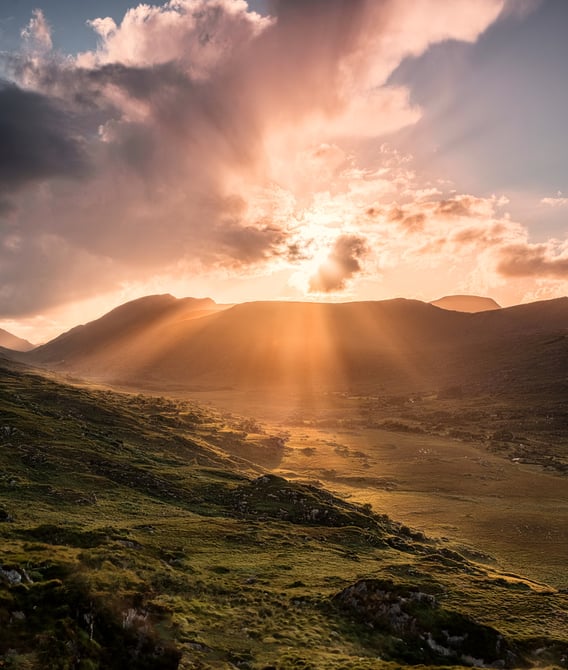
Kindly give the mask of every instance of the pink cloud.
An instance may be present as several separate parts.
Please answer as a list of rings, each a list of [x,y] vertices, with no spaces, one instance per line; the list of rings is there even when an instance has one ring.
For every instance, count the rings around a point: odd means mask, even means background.
[[[128,10],[118,25],[109,17],[93,19],[90,24],[99,37],[99,46],[95,52],[86,52],[78,56],[77,64],[82,67],[98,67],[111,63],[137,67],[144,67],[171,62],[175,62],[193,78],[207,77],[216,66],[231,59],[265,28],[270,25],[271,20],[249,10],[245,0],[214,0],[207,2],[200,0],[176,0],[167,2],[162,6],[142,4]]]
[[[548,197],[542,198],[540,202],[545,205],[553,207],[561,207],[568,206],[568,198],[559,195],[555,197]]]
[[[564,244],[555,249],[551,244],[518,244],[503,247],[499,252],[499,258],[497,269],[500,274],[507,277],[548,277],[562,279],[568,279],[568,245]]]
[[[21,35],[24,41],[25,47],[32,52],[40,55],[50,51],[52,48],[52,43],[51,28],[44,15],[41,9],[34,9],[32,13],[32,17],[26,27],[21,31]]]
[[[0,267],[0,310],[30,311],[104,290],[184,267],[188,274],[220,268],[265,267],[268,274],[286,263],[289,271],[314,256],[313,246],[337,240],[331,260],[340,268],[336,277],[319,275],[321,291],[334,284],[340,288],[360,273],[366,239],[397,248],[398,241],[383,230],[382,218],[358,216],[377,201],[394,198],[410,183],[409,169],[400,157],[377,150],[372,162],[352,148],[367,137],[380,137],[416,120],[421,112],[409,103],[407,90],[384,86],[387,77],[406,55],[417,55],[442,38],[475,40],[500,14],[502,0],[418,0],[411,2],[360,0],[288,0],[274,3],[274,16],[267,18],[250,11],[244,0],[171,0],[160,6],[142,4],[128,11],[119,23],[105,16],[91,22],[99,38],[99,48],[72,59],[23,51],[7,60],[20,87],[35,91],[28,129],[41,121],[40,108],[54,112],[45,123],[55,142],[81,160],[81,185],[68,179],[67,162],[51,172],[33,165],[18,183],[18,192],[8,197],[1,188],[0,210],[10,210],[9,238],[24,240],[17,249],[0,246],[8,261]],[[402,235],[429,235],[436,204],[406,210]],[[51,44],[46,19],[38,11],[27,29],[26,38],[40,44],[45,52]],[[61,240],[62,258],[45,240]],[[34,268],[41,268],[41,290]]]

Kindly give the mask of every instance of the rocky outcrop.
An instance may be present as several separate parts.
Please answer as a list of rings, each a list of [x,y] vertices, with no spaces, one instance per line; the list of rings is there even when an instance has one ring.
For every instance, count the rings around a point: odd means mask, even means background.
[[[387,580],[364,579],[348,587],[333,597],[332,602],[342,613],[376,631],[380,635],[392,638],[387,646],[389,655],[394,659],[409,663],[456,664],[479,667],[520,667],[523,663],[519,655],[498,631],[488,626],[482,625],[459,613],[444,609],[433,595],[423,592],[419,587],[396,585]]]
[[[369,509],[349,503],[334,496],[328,492],[309,485],[299,484],[271,474],[265,474],[232,491],[225,502],[241,515],[255,517],[261,519],[276,519],[297,524],[315,525],[331,527],[353,526],[371,531],[376,535],[374,543],[382,544],[381,536],[385,533],[389,522],[387,517],[372,514]]]

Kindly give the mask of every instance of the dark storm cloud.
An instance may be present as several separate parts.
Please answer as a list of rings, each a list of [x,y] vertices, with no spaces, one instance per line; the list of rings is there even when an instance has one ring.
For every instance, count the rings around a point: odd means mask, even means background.
[[[0,190],[14,189],[31,181],[39,179],[59,176],[76,177],[86,174],[88,167],[88,160],[81,141],[73,134],[73,117],[61,109],[54,100],[39,93],[24,90],[13,84],[0,81]]]

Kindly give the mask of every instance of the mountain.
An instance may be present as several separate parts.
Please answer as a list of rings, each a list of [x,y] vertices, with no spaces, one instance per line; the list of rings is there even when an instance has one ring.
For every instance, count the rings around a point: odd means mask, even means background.
[[[452,295],[443,297],[429,303],[443,309],[471,313],[500,309],[500,305],[496,301],[491,298],[471,295]]]
[[[5,330],[0,328],[0,347],[13,350],[13,351],[26,352],[34,348],[35,345],[24,339],[18,337]]]
[[[98,320],[67,333],[28,354],[28,360],[87,377],[117,383],[163,387],[174,385],[184,389],[234,387],[244,388],[267,387],[308,391],[324,388],[368,387],[434,388],[454,383],[499,384],[565,384],[568,358],[568,298],[472,314],[442,309],[419,301],[401,299],[384,301],[332,304],[277,302],[244,303],[221,311],[211,302],[155,296],[122,306]]]
[[[444,341],[462,315],[442,311],[418,301],[397,300],[380,302],[332,304],[278,302],[245,303],[222,311],[197,311],[195,301],[177,301],[170,296],[154,296],[121,306],[98,320],[70,331],[34,351],[29,360],[75,373],[106,380],[139,383],[167,382],[184,385],[244,385],[281,384],[289,386],[329,383],[333,384],[374,371],[384,376],[399,372],[401,358],[412,358],[425,339],[428,345]]]
[[[130,360],[138,356],[152,356],[154,349],[160,349],[163,345],[159,335],[164,328],[182,324],[188,320],[204,316],[222,308],[209,298],[199,299],[191,298],[177,299],[169,294],[148,296],[123,304],[96,320],[74,328],[35,350],[31,360],[64,366],[80,361],[86,366],[88,361],[98,361],[103,357],[108,364],[120,366],[121,359],[125,356]],[[142,339],[143,353],[138,351]]]

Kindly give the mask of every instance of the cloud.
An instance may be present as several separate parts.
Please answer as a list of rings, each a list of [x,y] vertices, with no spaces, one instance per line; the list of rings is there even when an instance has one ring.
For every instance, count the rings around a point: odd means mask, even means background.
[[[455,216],[459,217],[466,216],[472,216],[475,212],[473,205],[475,200],[466,196],[459,197],[447,200],[443,200],[438,203],[436,209],[437,213],[443,216]]]
[[[37,10],[23,33],[23,51],[2,57],[15,82],[0,87],[0,258],[4,290],[0,294],[0,313],[24,314],[159,275],[174,275],[179,267],[191,277],[204,272],[266,268],[266,273],[313,263],[315,254],[334,243],[329,260],[336,270],[319,270],[311,283],[322,291],[340,290],[358,274],[370,239],[379,247],[388,236],[378,216],[371,232],[357,213],[406,188],[410,179],[408,167],[380,150],[371,162],[359,148],[367,138],[380,138],[417,120],[421,111],[410,103],[407,91],[384,84],[405,56],[420,54],[435,42],[451,38],[473,41],[499,16],[503,0],[417,0],[411,3],[367,0],[287,0],[274,3],[271,17],[252,12],[244,0],[171,0],[160,6],[141,4],[129,10],[120,22],[103,16],[90,22],[99,39],[97,48],[72,58],[53,52],[49,24]],[[404,235],[426,231],[432,212],[408,210]],[[20,189],[7,201],[4,193]]]
[[[529,14],[537,10],[542,4],[544,0],[507,0],[504,8],[502,12],[502,16],[512,16],[521,19],[525,18]]]
[[[3,308],[2,312],[4,317],[17,317],[28,314],[33,314],[39,303],[45,308],[52,308],[63,302],[71,302],[94,296],[100,292],[108,291],[115,283],[120,274],[113,261],[71,246],[64,238],[50,234],[41,233],[34,237],[21,237],[16,232],[2,235],[1,245],[2,261],[0,268],[0,303]],[[33,290],[30,290],[30,275],[33,280]]]
[[[32,16],[27,26],[21,32],[21,36],[24,41],[25,46],[29,51],[40,55],[50,51],[52,47],[51,27],[46,20],[44,15],[41,9],[33,9]]]
[[[368,247],[365,238],[355,235],[343,235],[337,238],[328,256],[309,280],[309,292],[320,292],[327,293],[341,291],[345,289],[347,281],[362,271],[361,260],[368,254]]]
[[[568,244],[557,245],[549,244],[520,244],[507,246],[500,249],[497,269],[504,277],[546,277],[560,279],[568,279]]]
[[[368,222],[367,235],[373,258],[380,257],[380,270],[384,281],[403,282],[405,275],[409,276],[413,294],[427,299],[434,294],[432,286],[438,286],[438,292],[448,292],[448,283],[453,291],[494,295],[506,303],[551,298],[566,294],[568,286],[568,242],[551,239],[542,243],[531,243],[528,227],[512,219],[506,209],[508,198],[494,196],[482,198],[467,194],[454,194],[434,198],[412,197],[412,192],[418,197],[424,189],[415,189],[411,179],[398,197],[405,193],[406,201],[399,200],[382,207],[377,204],[363,211]],[[374,271],[369,261],[366,268],[366,277]],[[422,280],[427,288],[424,294],[419,292]]]
[[[545,205],[553,207],[561,207],[568,206],[568,197],[562,197],[562,193],[561,195],[560,191],[556,197],[546,197],[542,198],[540,202]]]
[[[89,163],[82,140],[74,131],[73,115],[68,113],[49,97],[36,92],[23,90],[14,84],[0,81],[0,185],[0,215],[5,208],[14,209],[2,196],[2,191],[8,193],[29,183],[48,178],[60,177],[81,178],[88,172]]]
[[[261,227],[235,225],[231,227],[224,226],[220,238],[220,251],[226,253],[229,257],[237,259],[235,265],[245,265],[254,263],[273,256],[279,253],[279,249],[286,239],[285,233],[278,228],[268,225]]]
[[[215,0],[208,2],[201,0],[177,0],[168,2],[161,6],[141,4],[128,10],[118,26],[111,17],[93,19],[89,23],[99,37],[99,45],[97,51],[81,53],[77,60],[78,66],[91,68],[111,63],[118,63],[129,66],[142,67],[174,62],[195,80],[205,78],[218,66],[236,57],[252,38],[258,35],[271,24],[271,19],[250,11],[244,0]]]

